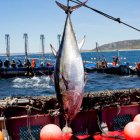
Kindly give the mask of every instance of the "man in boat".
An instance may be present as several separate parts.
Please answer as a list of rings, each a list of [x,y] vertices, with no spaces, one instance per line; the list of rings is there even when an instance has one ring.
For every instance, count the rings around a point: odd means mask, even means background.
[[[35,59],[32,59],[32,62],[31,67],[34,68],[36,67],[36,63]]]
[[[31,63],[30,63],[29,59],[25,59],[24,62],[24,67],[29,67],[27,68],[31,67]]]
[[[24,67],[27,68],[27,72],[24,74],[27,76],[33,76],[34,74],[31,64],[29,60],[30,59],[25,59],[24,62]]]
[[[11,66],[12,68],[16,68],[16,63],[14,59],[12,59]]]
[[[0,58],[0,68],[2,68],[3,64],[2,60]]]
[[[7,68],[9,68],[10,64],[10,62],[7,58],[4,63],[4,67]]]
[[[44,67],[44,62],[41,62],[40,67]]]
[[[16,66],[20,67],[23,67],[21,60],[18,60],[17,64],[19,64]]]
[[[119,58],[118,60],[118,56],[114,56],[113,59],[113,63],[112,61],[113,66],[116,66],[118,62]]]
[[[48,67],[52,66],[53,65],[49,62],[47,62],[46,65]]]

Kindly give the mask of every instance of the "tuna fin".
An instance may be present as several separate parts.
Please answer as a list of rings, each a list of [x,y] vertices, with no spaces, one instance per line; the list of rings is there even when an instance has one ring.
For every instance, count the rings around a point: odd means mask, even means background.
[[[60,74],[62,79],[63,79],[64,85],[65,83],[66,90],[68,90],[68,82],[64,77],[62,74]]]
[[[82,6],[86,4],[85,3],[89,0],[86,0],[86,1],[75,6],[69,7],[66,6],[56,1],[56,4],[67,13],[69,13],[67,12],[71,13]]]
[[[50,44],[51,50],[54,56],[57,57],[57,52],[55,48]]]
[[[79,44],[78,42],[78,47],[80,51],[83,46],[84,45],[86,36],[85,35]]]

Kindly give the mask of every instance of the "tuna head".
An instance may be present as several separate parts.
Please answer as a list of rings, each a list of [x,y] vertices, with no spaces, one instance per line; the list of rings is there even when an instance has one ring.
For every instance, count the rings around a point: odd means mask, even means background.
[[[55,68],[54,77],[55,84],[55,88],[57,95],[57,97],[66,119],[72,120],[75,116],[79,110],[81,106],[84,93],[84,88],[85,84],[84,79],[84,71],[82,59],[79,48],[78,47],[75,35],[73,30],[72,23],[70,17],[72,11],[85,4],[86,3],[83,3],[77,6],[73,7],[67,7],[57,2],[56,2],[62,9],[66,11],[67,15],[65,23],[64,30],[61,42],[57,55]]]

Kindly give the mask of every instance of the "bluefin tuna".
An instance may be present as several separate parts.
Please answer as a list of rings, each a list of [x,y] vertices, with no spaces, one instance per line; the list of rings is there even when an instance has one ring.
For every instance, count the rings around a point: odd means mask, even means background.
[[[85,81],[84,70],[83,63],[80,51],[78,47],[77,41],[75,35],[72,24],[71,19],[71,13],[75,10],[84,5],[86,2],[83,3],[76,6],[70,7],[71,6],[66,6],[56,1],[57,5],[63,9],[66,13],[66,19],[63,33],[61,41],[57,55],[54,74],[55,89],[57,94],[57,98],[63,111],[65,118],[70,121],[74,118],[80,109],[82,102],[84,93]]]

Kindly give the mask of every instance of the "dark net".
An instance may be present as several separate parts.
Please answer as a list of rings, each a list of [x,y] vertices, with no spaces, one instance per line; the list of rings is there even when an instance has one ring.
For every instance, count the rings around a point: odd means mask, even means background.
[[[24,127],[20,128],[20,140],[39,140],[40,138],[39,139],[40,133],[40,129],[41,131],[42,126],[31,126],[30,129],[28,127]]]
[[[114,118],[114,130],[123,130],[126,124],[130,122],[131,120],[132,122],[132,116],[128,114],[125,115],[119,116],[118,116]]]

